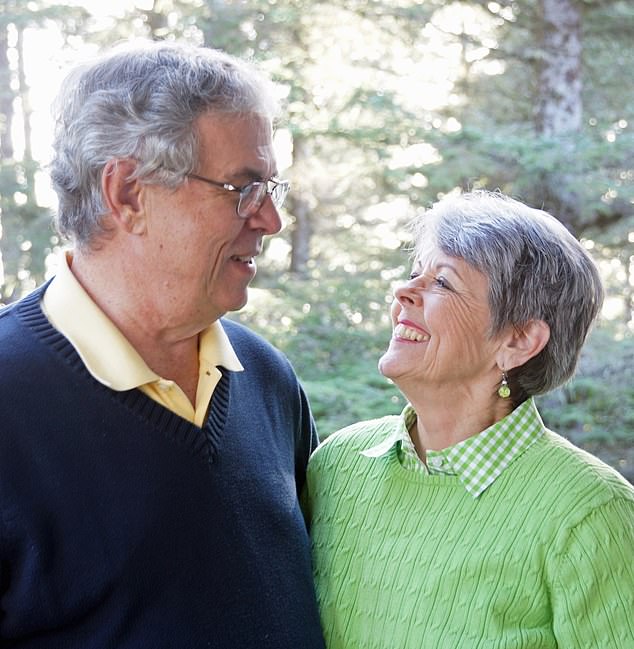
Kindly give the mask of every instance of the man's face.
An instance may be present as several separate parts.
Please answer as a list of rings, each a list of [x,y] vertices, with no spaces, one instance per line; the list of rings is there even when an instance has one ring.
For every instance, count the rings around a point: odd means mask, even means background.
[[[247,289],[256,272],[255,257],[262,251],[263,236],[277,233],[281,227],[280,216],[268,195],[258,212],[246,219],[238,218],[236,211],[239,194],[189,178],[175,191],[159,186],[147,185],[148,248],[144,253],[151,255],[150,263],[154,276],[160,278],[158,289],[162,299],[171,301],[161,305],[161,311],[171,313],[174,319],[206,326],[226,312],[241,308],[247,302]],[[198,118],[199,162],[195,174],[240,188],[255,180],[267,180],[277,172],[272,145],[271,123],[256,116],[235,117],[210,114]]]

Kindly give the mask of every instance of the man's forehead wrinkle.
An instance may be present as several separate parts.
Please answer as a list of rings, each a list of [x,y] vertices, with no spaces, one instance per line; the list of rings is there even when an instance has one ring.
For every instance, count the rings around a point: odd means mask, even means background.
[[[236,167],[230,170],[229,174],[233,179],[240,180],[244,179],[249,181],[256,180],[266,180],[277,175],[277,167],[271,145],[260,145],[256,147],[258,159],[262,161],[262,165],[255,165],[250,162],[243,165],[237,164]]]

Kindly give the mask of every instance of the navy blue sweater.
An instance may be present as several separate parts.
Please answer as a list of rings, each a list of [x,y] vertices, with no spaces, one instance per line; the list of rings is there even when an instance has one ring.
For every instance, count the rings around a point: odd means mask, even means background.
[[[224,371],[212,401],[208,421],[202,429],[178,417],[137,390],[116,393],[93,379],[68,341],[49,324],[40,307],[41,289],[0,313],[0,646],[35,649],[162,648],[310,649],[323,647],[311,576],[308,539],[298,499],[315,434],[307,401],[287,360],[263,340],[234,322],[222,323],[246,371]]]

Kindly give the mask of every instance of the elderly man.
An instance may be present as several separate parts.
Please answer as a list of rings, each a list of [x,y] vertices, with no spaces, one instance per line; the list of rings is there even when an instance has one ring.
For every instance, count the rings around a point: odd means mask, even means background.
[[[112,53],[74,72],[60,95],[52,178],[59,197],[58,230],[74,243],[54,280],[0,314],[0,646],[27,648],[311,649],[323,647],[312,583],[307,535],[297,496],[303,485],[307,460],[316,438],[308,403],[286,358],[254,334],[221,316],[244,305],[264,236],[280,231],[279,212],[289,186],[278,178],[272,143],[272,122],[276,106],[268,82],[243,62],[209,49],[150,44]]]

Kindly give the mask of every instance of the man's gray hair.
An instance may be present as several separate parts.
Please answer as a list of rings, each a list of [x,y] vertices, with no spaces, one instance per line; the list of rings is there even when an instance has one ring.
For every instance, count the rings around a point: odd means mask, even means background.
[[[483,191],[476,191],[455,197],[449,196],[438,202],[414,223],[415,255],[422,252],[433,243],[446,254],[464,260],[488,277],[489,283],[489,303],[491,314],[491,337],[509,326],[519,327],[535,319],[544,320],[550,326],[550,339],[542,351],[522,366],[508,373],[515,405],[531,396],[544,393],[564,383],[574,374],[581,348],[603,302],[603,289],[597,268],[586,250],[559,221],[543,211],[531,208],[502,194]]]
[[[138,164],[132,177],[171,187],[177,187],[196,167],[199,149],[195,121],[204,113],[258,115],[272,122],[279,108],[271,82],[248,63],[216,50],[177,44],[148,42],[116,48],[97,60],[77,68],[65,80],[56,103],[56,128],[51,176],[59,201],[56,223],[59,232],[80,247],[86,247],[103,232],[102,218],[106,212],[101,189],[102,172],[107,161],[133,158]]]

